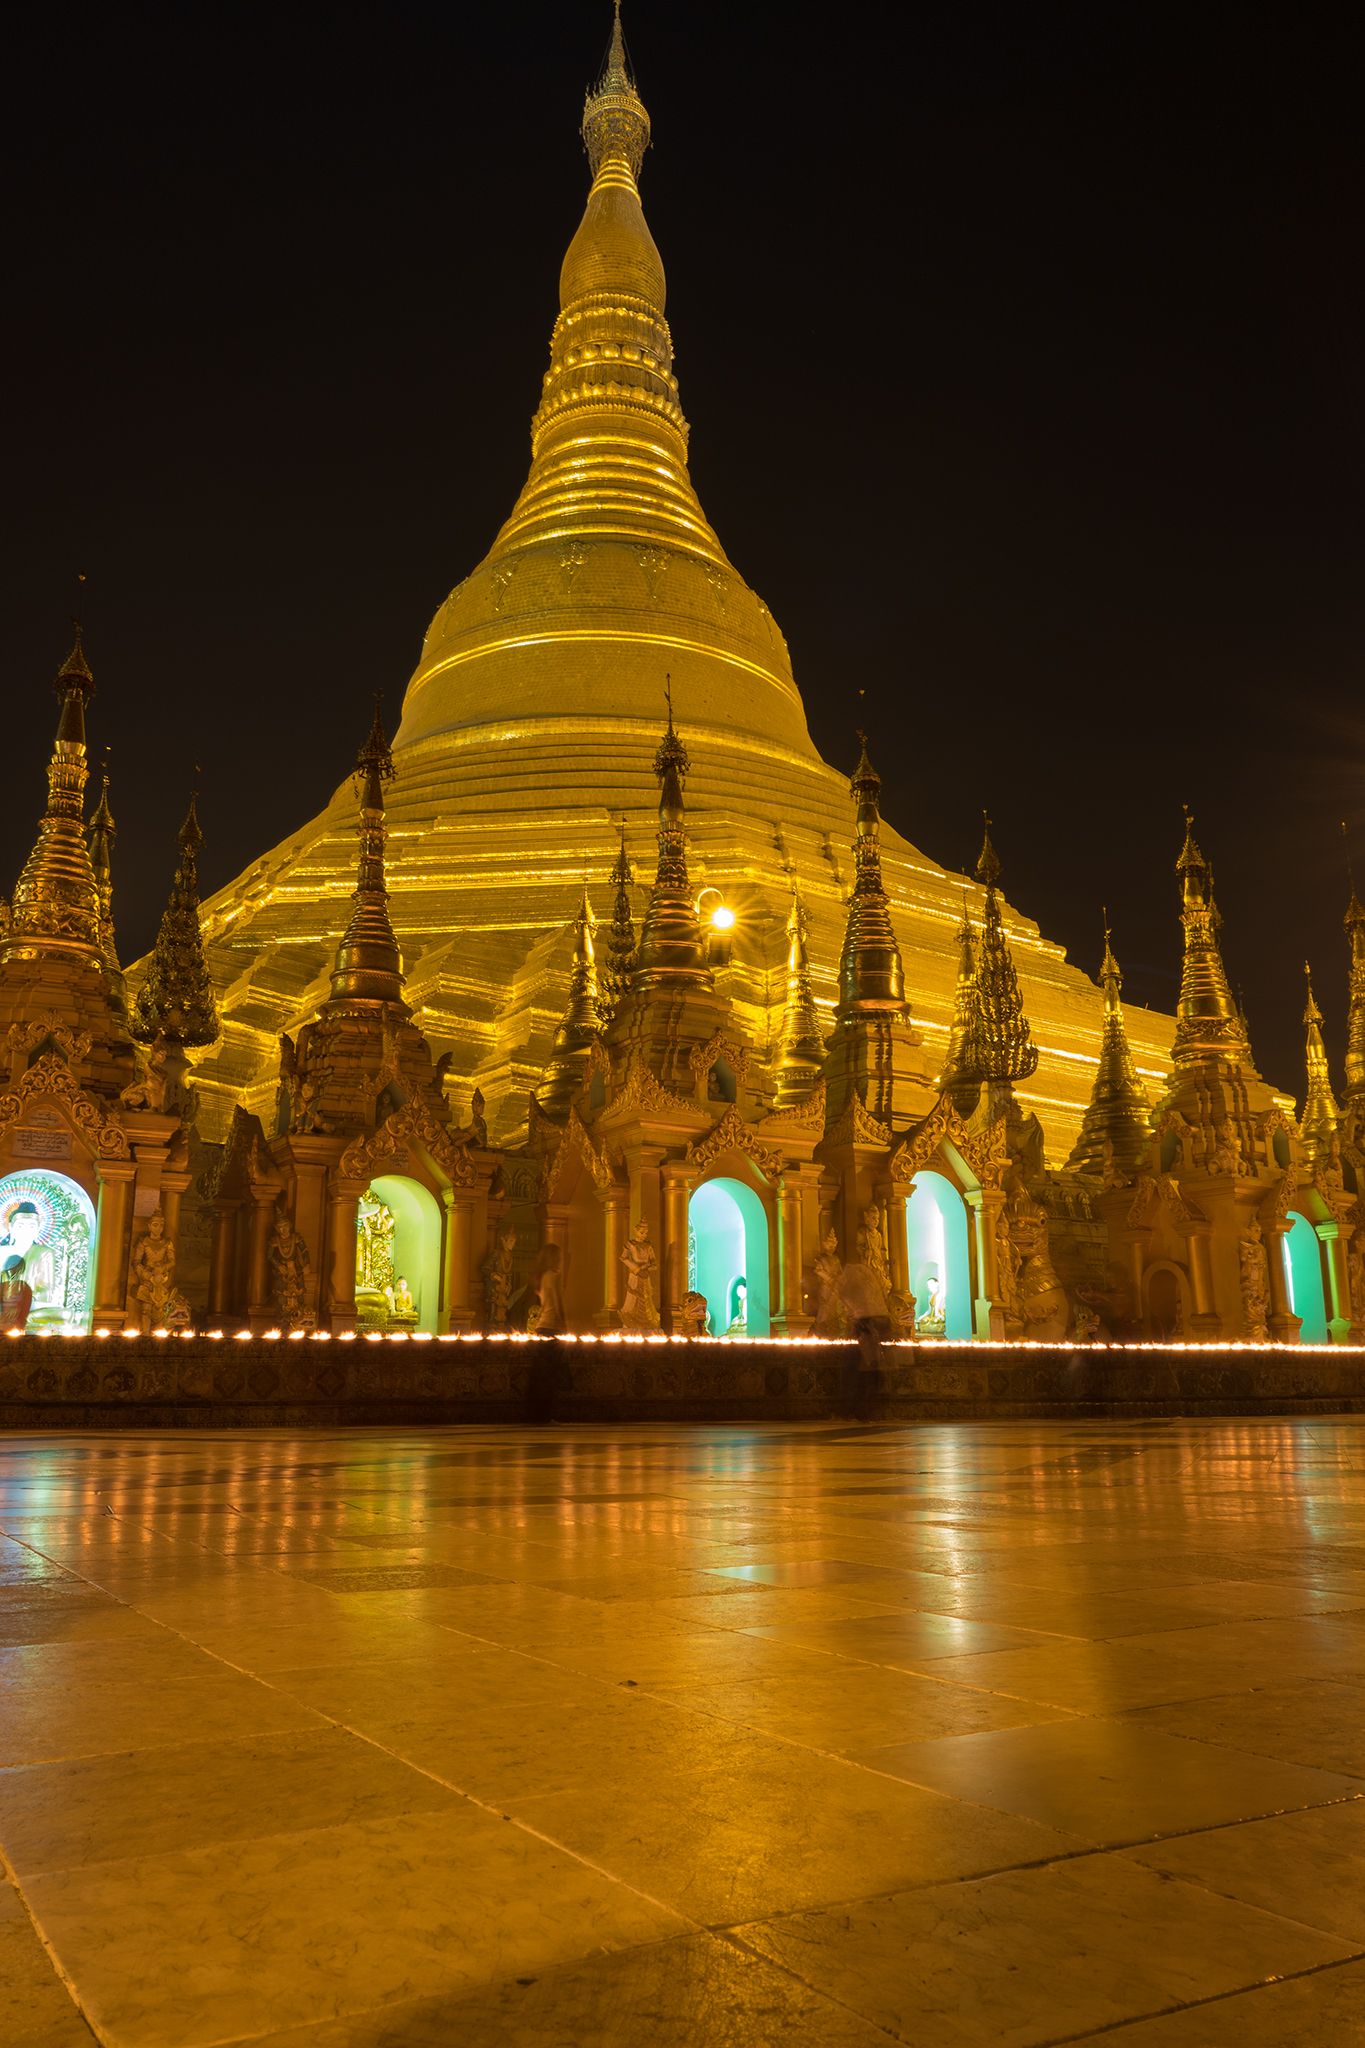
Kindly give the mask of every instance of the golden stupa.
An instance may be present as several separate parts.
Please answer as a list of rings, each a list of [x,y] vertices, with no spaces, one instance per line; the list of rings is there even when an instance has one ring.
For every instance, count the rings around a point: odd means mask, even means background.
[[[665,305],[665,269],[644,217],[637,183],[651,128],[623,52],[618,9],[605,71],[584,105],[582,132],[593,177],[584,215],[567,253],[526,484],[485,559],[455,587],[432,621],[404,701],[388,812],[390,912],[404,952],[408,1001],[462,1101],[478,1082],[495,1142],[515,1141],[562,1019],[584,881],[598,914],[609,913],[622,837],[635,868],[637,921],[653,866],[658,795],[652,769],[668,678],[693,765],[687,801],[692,880],[735,913],[722,975],[755,1043],[775,1046],[781,1034],[793,885],[800,889],[816,1003],[828,1030],[854,864],[848,763],[830,767],[813,748],[785,639],[771,611],[733,566],[694,492]],[[279,1041],[322,1001],[355,876],[354,800],[347,782],[320,813],[207,903],[203,928],[222,1014],[222,1039],[195,1071],[206,1137],[221,1135],[235,1102],[268,1116],[279,1078]],[[1040,1061],[1016,1096],[1041,1119],[1050,1158],[1064,1160],[1076,1139],[1095,1074],[1103,1023],[1101,994],[1028,919],[1005,906],[1003,915]],[[931,1067],[947,1052],[965,901],[979,923],[982,887],[940,867],[888,827],[881,851],[911,1010]],[[1127,1020],[1138,1076],[1154,1102],[1168,1068],[1174,1019],[1142,1011]],[[885,758],[887,808],[907,812],[927,758],[899,778]]]

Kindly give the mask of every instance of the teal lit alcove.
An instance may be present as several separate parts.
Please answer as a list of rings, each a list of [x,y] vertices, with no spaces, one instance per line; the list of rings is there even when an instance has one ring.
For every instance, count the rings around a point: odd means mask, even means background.
[[[1323,1282],[1321,1246],[1312,1224],[1301,1214],[1291,1211],[1288,1218],[1290,1228],[1283,1241],[1291,1311],[1301,1319],[1300,1342],[1325,1345],[1329,1340],[1326,1300]]]
[[[909,1286],[916,1299],[917,1328],[923,1336],[941,1336],[949,1340],[967,1341],[973,1337],[971,1279],[966,1207],[959,1192],[946,1177],[929,1169],[915,1175],[906,1209]],[[936,1300],[942,1321],[932,1311]]]
[[[695,1250],[697,1290],[707,1297],[712,1334],[725,1335],[736,1318],[737,1283],[743,1280],[747,1294],[745,1309],[747,1335],[764,1337],[771,1333],[769,1281],[769,1248],[767,1216],[760,1196],[740,1181],[722,1177],[705,1182],[689,1199],[689,1226]]]
[[[406,1176],[384,1175],[372,1181],[369,1192],[387,1207],[394,1219],[393,1259],[394,1275],[406,1279],[414,1303],[417,1329],[432,1335],[437,1332],[440,1296],[441,1211],[432,1193],[420,1183]]]

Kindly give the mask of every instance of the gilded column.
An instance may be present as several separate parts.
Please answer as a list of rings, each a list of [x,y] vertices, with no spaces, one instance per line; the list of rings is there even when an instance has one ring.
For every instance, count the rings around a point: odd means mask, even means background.
[[[214,1317],[225,1317],[231,1313],[236,1304],[237,1232],[238,1204],[226,1201],[215,1203],[208,1304],[210,1314]]]
[[[269,1246],[275,1216],[277,1193],[273,1188],[252,1189],[253,1204],[250,1228],[248,1282],[248,1320],[253,1331],[259,1332],[272,1326],[274,1311],[271,1299],[269,1264]]]
[[[356,1249],[360,1190],[354,1187],[339,1186],[334,1183],[330,1191],[328,1232],[330,1265],[330,1327],[334,1336],[349,1333],[356,1329]]]
[[[128,1219],[131,1193],[136,1169],[132,1162],[104,1161],[99,1166],[100,1181],[96,1227],[95,1291],[92,1322],[95,1329],[122,1330],[126,1317]]]
[[[1005,1335],[1005,1319],[1000,1297],[997,1233],[1006,1198],[1003,1189],[983,1188],[967,1194],[966,1199],[974,1214],[977,1248],[978,1295],[974,1307],[975,1334],[980,1339],[1003,1339]]]
[[[443,1196],[446,1208],[446,1235],[445,1298],[447,1325],[450,1331],[469,1327],[474,1319],[470,1270],[473,1235],[473,1203],[470,1194],[454,1189],[444,1189]]]
[[[892,1183],[880,1197],[884,1212],[885,1232],[892,1286],[897,1292],[908,1296],[910,1292],[907,1228],[907,1191],[904,1184]]]
[[[625,1187],[613,1185],[603,1193],[604,1230],[603,1323],[606,1328],[618,1324],[623,1282],[621,1256],[626,1242],[628,1226],[629,1193]]]
[[[1340,1221],[1334,1220],[1315,1225],[1317,1235],[1322,1243],[1329,1286],[1329,1338],[1334,1343],[1343,1343],[1349,1340],[1352,1320],[1349,1275],[1345,1244],[1342,1239]]]
[[[1294,1343],[1298,1341],[1302,1321],[1294,1314],[1290,1301],[1285,1256],[1285,1241],[1287,1226],[1272,1226],[1265,1232],[1265,1247],[1269,1272],[1271,1308],[1269,1323],[1272,1343]]]
[[[811,1320],[804,1310],[801,1193],[800,1181],[789,1174],[783,1174],[778,1182],[779,1302],[775,1325],[781,1333],[794,1335],[808,1328]]]
[[[1217,1337],[1223,1327],[1214,1305],[1210,1236],[1208,1229],[1192,1231],[1187,1243],[1193,1310],[1191,1334],[1202,1338]]]
[[[688,1168],[682,1161],[664,1164],[661,1174],[664,1243],[661,1251],[662,1301],[666,1329],[678,1326],[683,1296],[687,1288],[688,1252]]]

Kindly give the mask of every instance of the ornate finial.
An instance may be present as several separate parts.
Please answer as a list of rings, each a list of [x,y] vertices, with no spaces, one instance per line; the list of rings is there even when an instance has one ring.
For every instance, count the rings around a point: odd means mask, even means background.
[[[1329,1065],[1321,1029],[1323,1018],[1313,994],[1310,965],[1305,961],[1306,1004],[1304,1013],[1306,1090],[1305,1103],[1300,1128],[1310,1159],[1314,1161],[1329,1153],[1337,1139],[1341,1121],[1341,1112],[1332,1090]]]
[[[714,978],[709,965],[688,874],[683,785],[691,764],[685,745],[674,727],[670,676],[665,679],[668,728],[655,756],[654,771],[660,783],[658,854],[655,881],[643,925],[632,981],[644,988],[659,984],[713,987]]]
[[[1343,921],[1350,948],[1350,976],[1345,1065],[1347,1102],[1355,1108],[1365,1094],[1365,909],[1357,895],[1352,869],[1346,823],[1341,824],[1351,898]]]
[[[377,694],[370,731],[359,753],[353,779],[360,799],[359,854],[351,917],[338,948],[331,980],[330,1002],[366,1001],[402,1005],[404,978],[401,954],[389,915],[385,870],[386,833],[384,784],[394,778],[394,764],[382,719],[382,697]]]
[[[625,826],[621,824],[619,852],[608,877],[614,886],[613,913],[606,940],[606,962],[599,979],[598,1009],[604,1024],[609,1021],[627,985],[636,950],[636,942],[630,898],[631,870],[627,852]]]
[[[903,965],[892,925],[881,869],[879,800],[881,780],[871,762],[866,732],[856,732],[861,754],[850,781],[850,794],[855,804],[855,875],[840,961],[840,1020],[874,1012],[891,1012],[902,1018],[906,1013]]]
[[[1120,993],[1122,980],[1112,941],[1106,909],[1104,913],[1105,947],[1100,979],[1104,992],[1104,1015],[1096,1075],[1078,1139],[1067,1163],[1073,1170],[1107,1178],[1115,1172],[1129,1181],[1144,1167],[1151,1146],[1150,1109],[1135,1068],[1127,1038]]]
[[[611,37],[604,67],[596,85],[586,95],[581,131],[595,180],[624,173],[634,185],[650,140],[650,120],[630,73],[621,24],[620,3],[616,0]]]
[[[999,878],[1001,867],[990,837],[991,819],[988,812],[983,809],[983,844],[975,869],[977,879],[988,888],[993,887]]]
[[[573,922],[574,946],[567,1005],[556,1034],[541,1084],[535,1092],[538,1106],[551,1118],[565,1117],[581,1087],[588,1054],[600,1034],[600,1017],[593,933],[596,922],[588,899],[585,881]]]
[[[675,784],[677,806],[680,812],[683,785],[691,764],[686,748],[675,730],[671,686],[671,675],[665,675],[665,693],[667,712],[667,731],[655,755],[654,772],[664,786],[661,796],[661,813],[665,803],[673,801]]]
[[[1306,991],[1306,1005],[1303,1020],[1305,1024],[1315,1023],[1319,1025],[1323,1022],[1322,1014],[1316,1003],[1313,991],[1311,976],[1311,965],[1306,960],[1303,967]]]
[[[215,1043],[220,1031],[212,987],[204,955],[200,923],[197,859],[203,840],[193,795],[178,836],[180,853],[169,897],[145,977],[137,993],[132,1022],[133,1038],[148,1045],[160,1037],[180,1046],[201,1046]]]
[[[781,1111],[795,1106],[809,1096],[819,1080],[825,1057],[824,1038],[813,994],[807,947],[808,921],[794,878],[791,903],[786,927],[789,940],[784,1014],[776,1061],[776,1107]]]
[[[94,687],[77,623],[74,644],[55,681],[61,706],[48,772],[48,800],[35,843],[14,890],[11,924],[6,939],[6,958],[34,957],[49,950],[95,957],[100,953],[100,896],[84,831],[84,794],[88,773],[84,712]]]
[[[959,957],[952,1016],[943,1067],[938,1080],[940,1090],[949,1094],[960,1114],[969,1115],[979,1099],[981,1079],[966,1070],[964,1056],[976,1029],[977,965],[974,937],[968,910],[967,894],[964,887],[962,920],[957,931]]]
[[[1185,806],[1185,839],[1176,868],[1181,884],[1184,955],[1172,1059],[1178,1069],[1212,1058],[1227,1058],[1250,1067],[1251,1059],[1246,1024],[1240,1005],[1233,997],[1219,946],[1220,917],[1215,902],[1212,868],[1194,839],[1192,813]]]

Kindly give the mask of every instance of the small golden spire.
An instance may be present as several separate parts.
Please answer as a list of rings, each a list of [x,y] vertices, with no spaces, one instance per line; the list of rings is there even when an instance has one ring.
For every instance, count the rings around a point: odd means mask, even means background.
[[[1175,868],[1181,883],[1184,954],[1172,1059],[1177,1068],[1197,1064],[1210,1057],[1228,1058],[1249,1066],[1251,1058],[1244,1019],[1230,988],[1219,944],[1221,919],[1215,904],[1213,871],[1194,838],[1192,813],[1185,806],[1185,840]]]
[[[566,1010],[556,1033],[541,1085],[535,1092],[540,1109],[553,1118],[565,1116],[580,1089],[588,1053],[601,1034],[593,933],[596,922],[588,898],[585,882],[573,924],[574,948]]]
[[[1103,1021],[1099,1057],[1090,1098],[1077,1141],[1067,1163],[1075,1171],[1098,1175],[1117,1168],[1125,1179],[1133,1179],[1146,1162],[1151,1140],[1150,1109],[1137,1074],[1126,1035],[1121,996],[1122,980],[1106,912],[1104,916],[1104,951],[1100,974],[1103,997]]]
[[[787,922],[788,952],[784,1016],[776,1061],[776,1106],[781,1111],[805,1101],[819,1081],[825,1058],[824,1038],[813,993],[808,953],[808,920],[794,881],[791,906]]]
[[[974,1032],[977,995],[977,966],[973,933],[964,888],[962,921],[956,932],[959,952],[953,1011],[943,1068],[937,1083],[940,1090],[949,1094],[960,1114],[967,1116],[979,1100],[980,1080],[964,1070],[964,1052]]]
[[[1346,824],[1343,820],[1341,827],[1346,854],[1346,863],[1350,894],[1344,921],[1350,952],[1348,1012],[1345,1061],[1346,1101],[1354,1105],[1365,1093],[1365,907],[1358,898],[1350,855]]]
[[[866,732],[857,731],[861,754],[850,782],[850,792],[856,807],[855,840],[855,880],[849,904],[840,962],[840,988],[839,1019],[887,1012],[900,1019],[907,1014],[902,960],[892,924],[881,870],[879,793],[881,781],[870,760]]]
[[[330,1002],[376,1002],[403,1005],[404,976],[401,954],[389,915],[385,870],[386,832],[384,786],[395,777],[394,763],[383,725],[381,700],[377,695],[371,729],[357,759],[353,778],[360,798],[359,851],[356,888],[352,897],[352,914],[337,951],[331,982]]]
[[[118,1012],[122,1015],[126,1009],[124,978],[118,957],[112,910],[112,859],[117,837],[117,829],[109,804],[110,779],[107,768],[108,752],[106,747],[100,799],[86,829],[86,839],[100,904],[100,947]]]
[[[977,950],[975,996],[960,1058],[962,1081],[970,1079],[1000,1089],[1034,1074],[1040,1057],[1032,1041],[1014,964],[1003,927],[997,884],[1001,869],[990,835],[990,818],[983,811],[984,827],[983,845],[975,873],[985,889],[981,931]]]
[[[620,828],[620,848],[608,878],[614,886],[613,913],[606,940],[606,963],[599,979],[598,1007],[603,1023],[608,1023],[627,985],[636,950],[636,939],[630,898],[631,870],[627,853],[625,828],[623,823]]]
[[[688,874],[683,789],[690,762],[685,746],[674,728],[670,678],[666,679],[667,731],[655,755],[654,772],[660,783],[657,869],[655,880],[643,926],[631,986],[714,987]]]
[[[1314,1161],[1329,1154],[1340,1130],[1341,1112],[1332,1090],[1329,1064],[1321,1029],[1323,1018],[1313,993],[1310,965],[1304,962],[1306,997],[1304,1015],[1305,1039],[1306,1096],[1300,1127],[1308,1157]]]
[[[56,736],[48,768],[48,800],[35,843],[14,889],[11,925],[6,941],[6,957],[29,957],[47,950],[99,957],[101,941],[101,902],[84,830],[84,793],[88,775],[84,709],[94,692],[93,678],[84,654],[80,624],[76,621],[74,643],[54,682],[60,705]]]
[[[637,91],[628,66],[621,23],[620,0],[615,0],[612,31],[605,64],[597,83],[586,95],[581,132],[596,184],[627,181],[633,190],[650,138],[649,115]]]
[[[203,840],[193,795],[179,834],[179,856],[171,890],[145,976],[136,996],[131,1035],[141,1043],[151,1043],[160,1037],[182,1047],[214,1044],[220,1032],[216,1006],[204,954],[200,922],[197,859]]]

